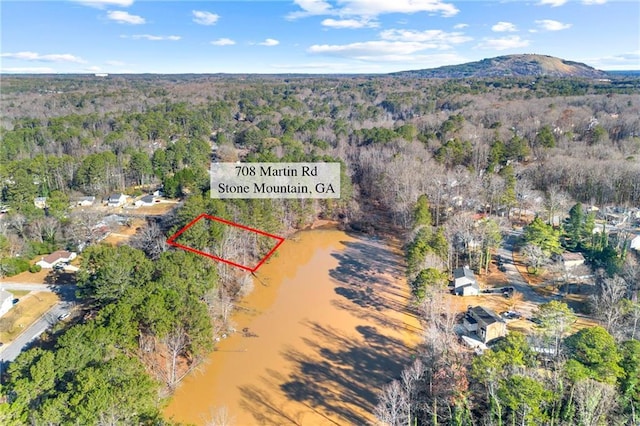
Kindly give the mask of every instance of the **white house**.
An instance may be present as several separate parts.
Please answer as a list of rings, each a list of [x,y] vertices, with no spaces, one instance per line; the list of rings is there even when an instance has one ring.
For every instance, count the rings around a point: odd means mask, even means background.
[[[155,202],[156,198],[152,195],[146,195],[135,201],[134,205],[138,207],[145,206],[152,206]]]
[[[89,196],[87,197],[80,197],[82,198],[78,199],[77,204],[79,206],[91,206],[94,204],[96,196]]]
[[[12,293],[9,292],[4,290],[0,290],[0,317],[1,317],[10,310],[13,305],[13,301],[14,297]]]
[[[40,266],[44,269],[52,269],[56,264],[69,262],[77,256],[75,252],[72,252],[59,250],[43,258],[35,264]]]
[[[116,194],[111,194],[107,200],[107,205],[110,207],[119,207],[124,205],[126,201],[126,195],[122,194],[123,193],[120,193]]]
[[[466,267],[461,268],[457,268],[453,271],[454,279],[454,292],[456,295],[467,296],[478,295],[480,291],[478,283],[472,270],[465,266]]]
[[[640,252],[640,233],[639,235],[635,235],[630,241],[629,246],[631,249],[634,249]]]

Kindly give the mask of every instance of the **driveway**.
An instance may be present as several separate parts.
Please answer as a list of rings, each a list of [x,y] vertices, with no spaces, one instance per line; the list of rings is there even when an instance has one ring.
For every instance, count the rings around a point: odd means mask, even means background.
[[[522,235],[522,231],[511,231],[503,240],[501,247],[497,250],[497,254],[502,258],[505,269],[505,274],[509,282],[510,286],[514,287],[515,291],[522,294],[525,307],[521,307],[517,310],[530,312],[522,312],[528,315],[535,310],[537,305],[548,302],[550,299],[540,295],[530,286],[515,265],[513,257],[513,252],[516,242]]]

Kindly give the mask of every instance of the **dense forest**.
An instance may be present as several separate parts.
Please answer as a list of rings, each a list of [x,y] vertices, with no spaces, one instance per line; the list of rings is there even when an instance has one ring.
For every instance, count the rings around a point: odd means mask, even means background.
[[[160,223],[152,221],[126,246],[91,245],[83,251],[77,283],[85,314],[79,323],[54,328],[39,344],[19,356],[3,377],[0,424],[166,424],[159,412],[165,397],[211,348],[216,338],[229,330],[229,316],[237,299],[251,290],[251,278],[184,252],[171,250],[163,241],[203,211],[285,236],[321,218],[332,219],[350,230],[401,234],[406,241],[407,277],[426,331],[416,361],[382,392],[376,414],[382,424],[522,425],[635,424],[640,408],[640,353],[637,294],[640,271],[635,255],[628,252],[624,238],[593,237],[593,219],[586,211],[586,206],[640,206],[640,80],[626,76],[610,80],[525,78],[434,80],[404,77],[124,76],[3,77],[0,126],[0,277],[28,270],[30,260],[59,248],[77,249],[91,239],[93,217],[69,205],[80,196],[106,197],[114,191],[135,195],[161,187],[166,196],[182,200],[175,214]],[[454,320],[441,301],[450,272],[464,263],[485,271],[505,229],[524,212],[540,213],[524,230],[525,252],[533,268],[544,264],[563,248],[582,252],[599,278],[592,312],[601,325],[568,334],[573,312],[560,302],[540,306],[540,336],[557,344],[554,357],[540,361],[523,335],[513,333],[480,357],[462,349],[452,333]],[[210,161],[340,161],[343,167],[341,200],[212,200],[208,194]],[[184,236],[199,247],[215,247],[229,255],[259,256],[264,247],[209,223]],[[47,209],[36,208],[34,197],[47,197]]]

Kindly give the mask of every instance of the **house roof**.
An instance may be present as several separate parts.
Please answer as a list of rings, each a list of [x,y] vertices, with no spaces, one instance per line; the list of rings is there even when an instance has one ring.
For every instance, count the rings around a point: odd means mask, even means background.
[[[475,275],[472,270],[465,266],[465,267],[461,268],[457,268],[453,270],[454,279],[457,279],[465,277],[475,281],[476,280]]]
[[[47,198],[48,197],[35,197],[34,200],[36,202],[45,202]]]
[[[475,317],[480,319],[487,324],[490,324],[498,322],[504,322],[504,320],[500,317],[493,311],[491,309],[480,306],[477,306],[469,308],[468,313]]]
[[[95,201],[96,196],[84,196],[86,197],[81,197],[77,200],[80,201]]]
[[[145,203],[152,203],[154,200],[154,196],[152,195],[147,195],[143,197],[139,200]]]
[[[110,201],[119,201],[123,196],[124,198],[124,194],[120,193],[116,193],[118,194],[111,194],[108,199]]]
[[[59,250],[43,258],[43,262],[44,261],[50,264],[53,264],[61,259],[67,259],[71,257],[72,253],[68,251]]]

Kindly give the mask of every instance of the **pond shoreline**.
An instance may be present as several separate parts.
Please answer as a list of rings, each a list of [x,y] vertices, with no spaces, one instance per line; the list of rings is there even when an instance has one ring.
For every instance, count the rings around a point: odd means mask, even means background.
[[[420,325],[408,308],[409,294],[404,278],[404,263],[399,251],[379,238],[349,234],[335,229],[335,224],[319,223],[314,230],[301,231],[281,245],[280,254],[264,265],[257,274],[260,281],[253,292],[239,301],[239,309],[232,315],[237,332],[220,342],[204,363],[179,386],[165,411],[167,417],[185,423],[206,424],[223,407],[238,425],[268,424],[362,424],[372,421],[371,414],[377,398],[376,390],[396,377],[418,341]]]

